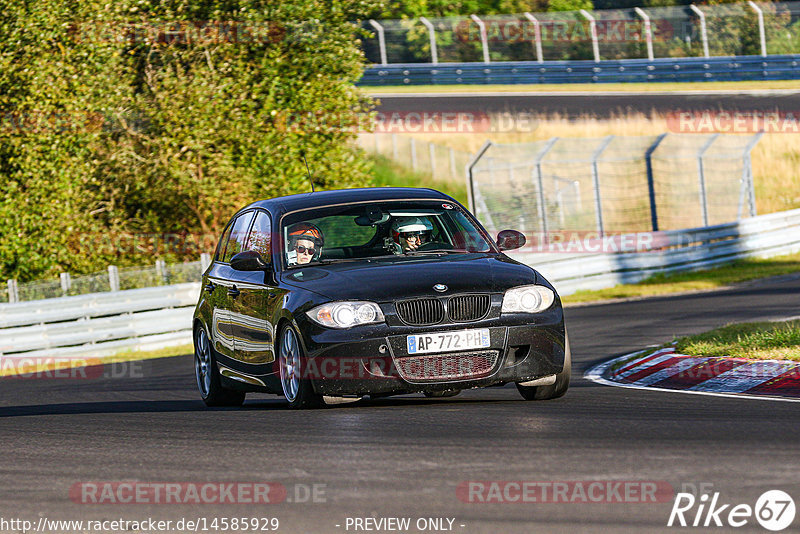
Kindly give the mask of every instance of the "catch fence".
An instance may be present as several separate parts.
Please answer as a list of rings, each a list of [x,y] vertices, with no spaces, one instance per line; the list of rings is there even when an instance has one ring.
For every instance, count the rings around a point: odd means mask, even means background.
[[[601,236],[605,234],[703,227],[735,221],[756,214],[755,200],[750,152],[763,134],[749,136],[712,134],[663,134],[658,136],[583,138],[558,138],[522,144],[499,144],[487,142],[467,167],[467,183],[471,209],[491,233],[510,227],[529,234],[546,236],[563,231],[594,232]]]

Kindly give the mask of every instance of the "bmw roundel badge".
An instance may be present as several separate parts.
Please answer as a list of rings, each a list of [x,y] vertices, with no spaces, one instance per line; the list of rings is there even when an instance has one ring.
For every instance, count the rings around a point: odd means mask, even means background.
[[[446,285],[442,284],[437,284],[433,286],[433,289],[437,291],[438,292],[443,292],[447,291],[448,287]]]

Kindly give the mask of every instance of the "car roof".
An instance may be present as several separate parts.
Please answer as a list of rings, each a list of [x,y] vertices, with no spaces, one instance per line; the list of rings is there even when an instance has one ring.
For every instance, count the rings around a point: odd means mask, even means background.
[[[362,188],[322,191],[298,194],[262,200],[252,203],[242,210],[257,208],[263,208],[269,210],[274,216],[279,214],[302,209],[320,207],[334,204],[366,201],[391,200],[441,199],[452,201],[451,197],[434,189],[424,188],[384,187],[374,187],[372,188]]]

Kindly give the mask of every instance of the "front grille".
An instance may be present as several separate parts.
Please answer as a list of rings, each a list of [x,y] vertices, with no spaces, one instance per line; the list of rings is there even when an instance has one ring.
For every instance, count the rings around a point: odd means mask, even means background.
[[[444,308],[442,304],[438,299],[432,298],[426,299],[417,299],[397,302],[396,307],[398,315],[403,322],[410,325],[420,326],[437,324],[443,320],[444,316]]]
[[[489,375],[498,361],[499,351],[495,350],[445,354],[419,355],[395,358],[395,364],[401,377],[409,381],[431,381],[476,379]]]
[[[471,295],[455,296],[449,299],[448,304],[448,314],[451,320],[455,322],[465,322],[478,320],[482,318],[488,313],[490,304],[490,296],[486,294],[478,294],[476,295]]]

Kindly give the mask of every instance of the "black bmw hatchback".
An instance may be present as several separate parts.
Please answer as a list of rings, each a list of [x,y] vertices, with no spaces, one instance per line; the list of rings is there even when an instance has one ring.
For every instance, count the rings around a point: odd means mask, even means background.
[[[494,240],[465,208],[449,196],[430,189],[373,188],[309,193],[255,202],[238,212],[224,230],[211,265],[203,276],[203,287],[194,316],[195,373],[201,397],[208,406],[242,405],[247,392],[265,392],[284,395],[292,408],[323,406],[325,397],[380,396],[420,392],[433,397],[452,396],[465,389],[514,383],[527,400],[560,398],[568,389],[571,367],[570,352],[560,300],[554,288],[537,271],[506,256],[502,251],[519,248],[526,240],[521,233],[505,229]]]

